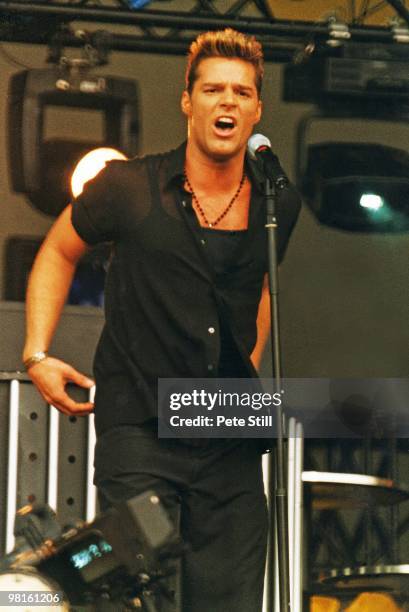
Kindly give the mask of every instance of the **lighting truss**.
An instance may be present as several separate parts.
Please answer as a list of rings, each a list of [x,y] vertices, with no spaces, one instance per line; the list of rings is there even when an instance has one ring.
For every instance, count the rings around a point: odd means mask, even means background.
[[[132,10],[126,0],[94,0],[52,1],[0,0],[0,41],[50,45],[57,38],[60,46],[83,47],[85,35],[92,39],[101,34],[101,30],[89,32],[90,23],[121,25],[113,31],[104,31],[104,42],[110,50],[143,52],[167,54],[185,54],[189,44],[199,31],[232,27],[257,36],[262,43],[267,61],[289,61],[297,50],[301,50],[312,37],[325,40],[335,33],[329,29],[329,21],[295,21],[276,19],[274,15],[274,0],[186,0],[187,10],[152,9]],[[378,43],[389,43],[397,38],[392,27],[364,26],[365,16],[379,9],[383,3],[362,0],[361,4],[347,0],[350,23],[346,24],[349,33],[354,40]],[[388,3],[400,17],[409,22],[409,14],[401,0],[392,0]],[[161,0],[156,0],[151,6],[157,7]],[[308,2],[300,4],[308,10]],[[328,6],[336,12],[336,5]],[[172,3],[166,2],[166,8]]]

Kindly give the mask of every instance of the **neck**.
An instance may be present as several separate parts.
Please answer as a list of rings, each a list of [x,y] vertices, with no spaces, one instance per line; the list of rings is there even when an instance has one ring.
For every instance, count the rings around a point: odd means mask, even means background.
[[[185,165],[187,175],[196,188],[200,189],[209,188],[209,186],[214,186],[221,190],[229,190],[240,182],[243,174],[245,151],[232,158],[226,159],[213,159],[192,147],[188,141],[186,152],[186,158]]]

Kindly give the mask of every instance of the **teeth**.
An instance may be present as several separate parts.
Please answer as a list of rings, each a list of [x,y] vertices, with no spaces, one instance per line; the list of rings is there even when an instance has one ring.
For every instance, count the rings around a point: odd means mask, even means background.
[[[234,121],[232,118],[228,117],[220,117],[216,122],[216,126],[223,128],[229,128],[234,126]]]

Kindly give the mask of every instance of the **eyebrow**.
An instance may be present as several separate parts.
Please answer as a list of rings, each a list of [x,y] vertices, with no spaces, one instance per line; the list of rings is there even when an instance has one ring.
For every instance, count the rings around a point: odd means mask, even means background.
[[[256,86],[251,86],[245,85],[238,83],[232,83],[233,87],[242,89],[243,90],[251,91],[256,90]],[[221,81],[217,82],[205,82],[201,85],[204,87],[219,87],[224,85],[227,83],[224,81]]]

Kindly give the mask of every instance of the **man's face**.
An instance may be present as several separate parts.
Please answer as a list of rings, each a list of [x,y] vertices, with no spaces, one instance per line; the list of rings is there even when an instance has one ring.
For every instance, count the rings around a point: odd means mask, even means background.
[[[252,64],[241,59],[213,57],[202,60],[197,69],[197,77],[191,94],[184,90],[182,97],[182,109],[188,120],[188,144],[210,159],[217,161],[225,161],[243,153],[254,126],[259,121],[261,114],[261,103],[259,99],[255,83],[255,69]]]

